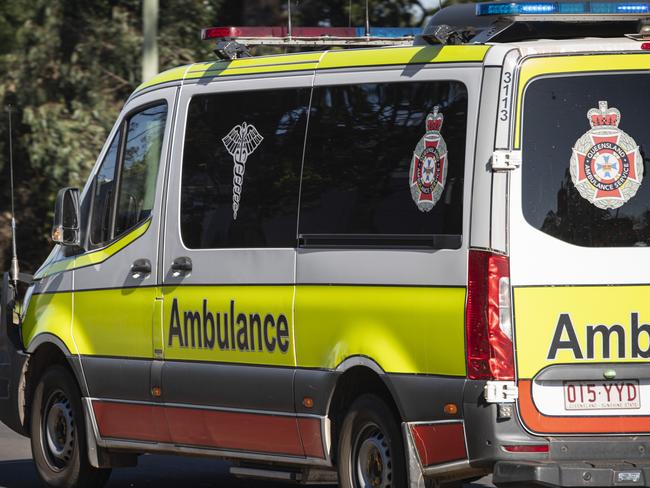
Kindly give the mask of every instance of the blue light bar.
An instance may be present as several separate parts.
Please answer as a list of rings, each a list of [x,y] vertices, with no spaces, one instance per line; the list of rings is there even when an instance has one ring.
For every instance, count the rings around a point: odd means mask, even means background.
[[[650,14],[650,3],[646,2],[596,2],[584,1],[582,2],[489,2],[477,4],[476,11],[476,16],[495,15],[543,15],[547,14],[580,15],[586,14],[599,15],[619,15]]]
[[[369,32],[370,37],[397,38],[419,35],[423,30],[419,27],[371,27]],[[365,37],[365,28],[361,27],[356,27],[356,37]]]

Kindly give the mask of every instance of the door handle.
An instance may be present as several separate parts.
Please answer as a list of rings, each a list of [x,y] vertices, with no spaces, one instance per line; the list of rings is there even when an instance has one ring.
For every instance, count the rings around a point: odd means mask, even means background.
[[[190,258],[186,256],[182,256],[175,259],[171,267],[172,271],[184,272],[188,272],[192,271],[192,262]]]
[[[151,263],[147,258],[142,258],[134,261],[131,267],[131,274],[150,274],[152,269]]]

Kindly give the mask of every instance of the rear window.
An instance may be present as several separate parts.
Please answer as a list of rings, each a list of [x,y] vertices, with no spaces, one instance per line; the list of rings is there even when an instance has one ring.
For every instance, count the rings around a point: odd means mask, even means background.
[[[522,140],[523,214],[529,224],[545,233],[568,243],[588,247],[646,246],[650,244],[650,184],[644,180],[646,154],[650,144],[648,121],[650,98],[646,95],[650,82],[650,74],[591,74],[583,76],[544,78],[532,82],[525,92]]]

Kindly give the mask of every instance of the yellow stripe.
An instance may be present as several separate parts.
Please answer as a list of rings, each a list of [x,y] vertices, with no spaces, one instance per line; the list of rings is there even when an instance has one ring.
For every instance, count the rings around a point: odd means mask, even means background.
[[[650,322],[650,304],[647,299],[650,286],[591,286],[587,287],[539,287],[514,289],[517,363],[519,378],[532,379],[540,370],[552,364],[617,362],[648,362],[647,358],[633,357],[632,344],[635,338],[632,326],[632,313],[638,313],[638,326]],[[618,353],[619,339],[618,333],[610,333],[610,357],[604,357],[601,332],[594,334],[592,358],[588,358],[589,327],[597,327],[602,324],[608,329],[616,324],[624,328],[624,337],[620,337],[625,346],[625,354],[620,358]],[[564,346],[559,348],[554,358],[549,356],[554,335],[559,327],[561,334],[560,340],[564,342]],[[573,329],[583,359],[576,358],[573,349],[568,347],[570,336],[568,328]],[[645,351],[650,350],[650,335],[645,330],[637,332],[640,347]],[[564,313],[569,318],[571,325],[567,327],[568,322],[559,320]],[[605,301],[608,306],[597,306]]]
[[[138,92],[146,88],[159,84],[171,82],[178,81],[182,80],[185,73],[187,69],[187,66],[183,66],[175,68],[160,73],[149,80],[143,83],[137,87],[134,93]]]
[[[517,109],[515,140],[515,148],[520,148],[520,142],[521,120],[523,116],[522,97],[527,84],[538,76],[556,74],[566,74],[586,72],[637,71],[650,69],[650,53],[641,53],[637,54],[614,54],[580,55],[530,58],[521,65],[518,89],[518,97],[519,105]]]
[[[333,369],[350,356],[366,356],[377,362],[385,372],[434,374],[464,376],[466,371],[465,355],[464,320],[465,288],[326,286],[298,286],[296,292],[296,341],[298,366]]]
[[[292,313],[294,286],[185,286],[164,288],[164,316],[162,331],[166,359],[334,369],[349,357],[364,356],[374,361],[386,372],[464,376],[466,371],[464,329],[465,288],[330,286],[297,286],[295,302],[295,319]],[[152,315],[156,293],[155,287],[130,290],[100,290],[75,293],[75,337],[81,354],[116,356],[150,357],[152,346]],[[280,314],[287,318],[289,347],[284,353],[277,347],[272,351],[260,346],[265,331],[252,326],[251,314],[259,314],[262,322],[268,313],[277,321]],[[177,304],[176,324],[184,333],[184,343],[170,333],[174,299]],[[220,348],[217,337],[223,337],[226,332],[229,345]],[[277,329],[272,326],[267,337],[277,337]],[[238,345],[242,336],[248,345],[244,348]],[[205,337],[212,337],[212,346],[207,345]],[[205,323],[215,327],[206,333]],[[244,329],[249,331],[240,337],[239,331]],[[233,347],[233,336],[238,346]],[[235,313],[231,313],[231,300]]]
[[[66,346],[72,354],[76,354],[77,352],[71,333],[72,313],[72,292],[60,292],[55,294],[49,294],[33,295],[31,299],[22,324],[22,332],[23,342],[27,348],[32,340],[38,335],[42,333],[49,333],[58,337]]]
[[[139,86],[136,92],[148,87],[166,82],[215,77],[272,73],[364,66],[375,66],[437,63],[482,62],[490,46],[446,46],[400,47],[372,49],[338,50],[324,52],[315,52],[243,58],[231,61],[204,62],[172,69],[164,72]]]
[[[73,328],[75,340],[79,350],[79,354],[147,358],[153,357],[153,346],[152,339],[154,303],[159,289],[154,287],[82,291],[74,291],[74,308],[75,312]]]
[[[359,66],[402,65],[415,64],[442,63],[473,62],[482,62],[490,46],[428,46],[424,47],[400,47],[376,49],[363,49],[327,51],[317,69],[341,68]]]
[[[51,275],[57,273],[91,265],[98,264],[106,260],[130,244],[145,233],[150,225],[152,219],[146,219],[141,225],[106,247],[85,253],[81,255],[57,261],[42,269],[33,277],[37,280]]]

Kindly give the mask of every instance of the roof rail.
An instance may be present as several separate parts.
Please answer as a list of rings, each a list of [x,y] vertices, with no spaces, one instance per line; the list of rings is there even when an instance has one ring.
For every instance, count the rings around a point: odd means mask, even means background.
[[[211,27],[202,30],[201,35],[202,40],[217,40],[217,46],[215,51],[221,59],[233,59],[250,55],[247,50],[247,46],[294,46],[311,47],[334,46],[351,47],[408,45],[412,43],[416,35],[420,33],[421,28],[375,27],[370,28],[354,27],[296,27],[292,29],[286,27],[279,26],[275,27]]]

